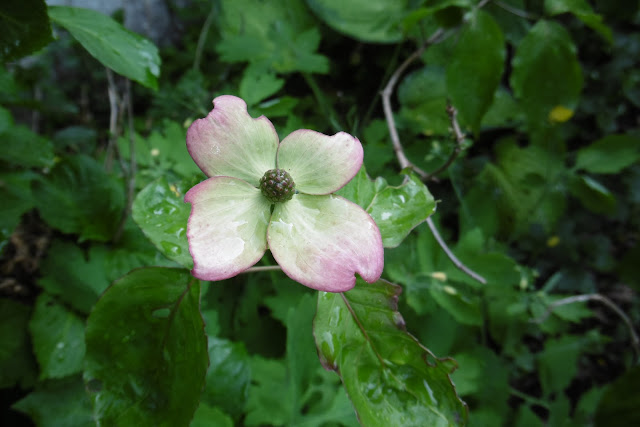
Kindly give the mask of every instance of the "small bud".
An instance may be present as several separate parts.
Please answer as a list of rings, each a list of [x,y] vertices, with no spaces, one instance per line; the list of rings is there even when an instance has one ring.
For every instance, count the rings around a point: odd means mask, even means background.
[[[272,203],[278,203],[287,201],[291,199],[295,193],[295,184],[289,173],[282,169],[273,169],[266,172],[260,180],[260,189],[263,195]]]

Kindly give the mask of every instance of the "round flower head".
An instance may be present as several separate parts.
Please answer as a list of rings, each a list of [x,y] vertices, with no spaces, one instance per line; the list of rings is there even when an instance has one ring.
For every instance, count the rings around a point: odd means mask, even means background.
[[[245,102],[239,98],[227,95],[214,98],[214,108],[205,118],[194,121],[187,133],[187,149],[196,163],[209,178],[188,191],[184,200],[192,205],[187,231],[190,252],[194,261],[193,275],[203,280],[221,280],[237,275],[259,261],[268,247],[286,275],[308,287],[329,292],[345,292],[355,286],[355,272],[369,282],[377,281],[383,269],[383,250],[380,232],[374,221],[362,208],[346,199],[332,194],[350,181],[362,166],[363,150],[358,139],[344,132],[329,136],[310,130],[296,130],[280,142],[272,123],[264,116],[254,119],[248,114]]]

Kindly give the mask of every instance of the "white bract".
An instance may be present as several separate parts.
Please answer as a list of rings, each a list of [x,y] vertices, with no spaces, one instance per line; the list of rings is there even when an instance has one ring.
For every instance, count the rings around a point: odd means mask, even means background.
[[[308,287],[329,292],[344,292],[354,287],[356,272],[370,283],[378,280],[383,270],[383,250],[380,232],[372,218],[359,206],[334,194],[354,177],[362,165],[363,151],[358,139],[344,132],[329,136],[310,130],[296,130],[280,142],[272,123],[264,116],[254,119],[248,114],[245,102],[237,97],[225,95],[214,99],[214,108],[207,117],[194,122],[187,132],[187,147],[193,159],[209,178],[188,191],[184,200],[192,205],[187,230],[189,249],[194,261],[193,276],[205,280],[220,280],[235,276],[259,262],[268,247],[286,275]],[[286,201],[272,203],[262,193],[259,180],[268,172],[275,169],[287,171],[295,186],[295,194]]]

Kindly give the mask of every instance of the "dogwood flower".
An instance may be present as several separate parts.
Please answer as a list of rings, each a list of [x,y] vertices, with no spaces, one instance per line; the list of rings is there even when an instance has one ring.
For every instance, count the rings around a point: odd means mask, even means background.
[[[342,197],[332,194],[348,183],[360,169],[363,159],[363,149],[358,139],[344,132],[329,136],[310,130],[296,130],[280,142],[274,127],[267,117],[251,118],[244,100],[226,95],[214,98],[214,108],[205,118],[196,120],[187,131],[187,148],[194,161],[209,178],[190,189],[185,196],[185,202],[192,204],[187,231],[190,252],[194,261],[193,275],[199,279],[213,281],[232,277],[248,269],[260,260],[268,247],[284,273],[297,282],[314,289],[331,292],[343,292],[355,287],[355,272],[367,282],[379,280],[383,267],[383,250],[380,232],[374,221],[361,207]]]

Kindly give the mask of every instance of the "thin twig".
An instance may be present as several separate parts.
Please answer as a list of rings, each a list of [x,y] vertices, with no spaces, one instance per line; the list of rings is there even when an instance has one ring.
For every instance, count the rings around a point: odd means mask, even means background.
[[[129,167],[127,180],[126,203],[119,226],[114,236],[113,241],[116,242],[120,239],[124,230],[126,222],[131,211],[132,206],[135,193],[135,184],[137,164],[136,165],[134,124],[133,119],[133,111],[131,89],[131,83],[129,79],[125,79],[125,93],[124,98],[126,103],[129,139]]]
[[[636,332],[630,319],[620,307],[607,297],[597,293],[591,294],[579,295],[560,299],[555,301],[548,305],[547,310],[540,316],[529,321],[536,323],[543,323],[555,309],[561,306],[580,302],[595,301],[601,302],[615,312],[624,322],[628,328],[631,338],[631,342],[637,357],[640,361],[640,340]]]
[[[109,136],[105,164],[105,168],[108,172],[111,170],[113,158],[113,153],[117,151],[117,138],[119,133],[117,125],[118,123],[118,103],[117,88],[113,76],[113,72],[108,68],[106,68],[106,72],[108,85],[108,96],[110,107],[109,130]]]
[[[487,283],[486,279],[463,264],[453,253],[448,247],[442,238],[437,229],[430,216],[426,221],[430,229],[436,240],[450,260],[453,262],[456,267],[477,281],[483,284]]]
[[[441,28],[436,31],[411,55],[397,68],[390,78],[387,84],[381,93],[383,108],[389,131],[394,150],[399,163],[402,169],[410,167],[420,176],[424,178],[429,174],[419,168],[409,161],[405,154],[396,128],[390,99],[397,83],[400,77],[404,72],[414,61],[420,57],[429,46],[437,42],[445,31]]]
[[[205,42],[207,38],[209,30],[215,16],[216,8],[216,2],[212,0],[212,6],[210,11],[201,30],[198,41],[196,49],[194,61],[193,66],[193,70],[199,70],[203,50]]]
[[[498,0],[494,0],[494,2],[493,3],[507,11],[515,15],[526,19],[530,19],[533,20],[538,19],[535,15],[514,7],[503,2]]]
[[[462,150],[462,143],[464,142],[465,136],[460,127],[457,120],[457,109],[450,104],[447,104],[447,112],[455,138],[455,145],[453,150],[446,162],[436,170],[428,174],[425,180],[434,180],[438,175],[446,170],[456,159]]]
[[[404,61],[392,75],[382,93],[382,98],[383,108],[394,150],[399,163],[402,169],[412,167],[415,172],[423,178],[427,177],[429,174],[413,165],[407,158],[405,154],[396,128],[390,101],[394,88],[403,72],[407,69],[409,65],[423,54],[427,47],[438,42],[443,40],[444,30],[438,29],[411,55]],[[426,221],[438,243],[455,266],[482,284],[486,284],[486,279],[465,266],[453,253],[448,247],[440,235],[430,216]]]
[[[535,405],[542,407],[546,409],[550,409],[550,404],[541,399],[531,396],[512,387],[508,387],[511,394],[522,399],[530,404]]]
[[[241,274],[258,272],[277,271],[281,270],[281,267],[278,265],[273,265],[271,266],[257,266],[251,267],[244,271],[239,274]]]

